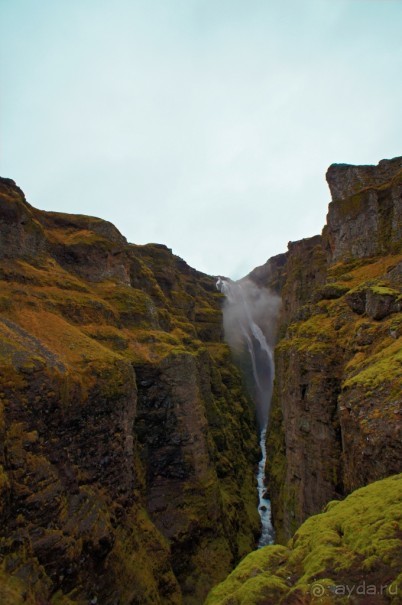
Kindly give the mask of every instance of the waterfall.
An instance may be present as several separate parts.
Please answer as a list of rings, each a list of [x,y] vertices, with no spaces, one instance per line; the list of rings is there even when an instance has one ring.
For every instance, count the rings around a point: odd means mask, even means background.
[[[256,413],[260,431],[260,445],[262,456],[258,466],[257,479],[259,502],[258,508],[262,528],[258,548],[274,542],[274,532],[271,520],[271,508],[264,483],[266,456],[266,446],[265,441],[274,375],[274,365],[272,349],[274,326],[280,303],[280,298],[265,289],[258,288],[255,284],[247,280],[236,282],[219,277],[216,286],[225,295],[226,299],[223,311],[224,321],[225,338],[233,351],[238,354],[247,351],[253,380],[252,389],[252,394],[256,407]],[[271,330],[271,343],[267,341]],[[265,328],[264,332],[261,326]]]

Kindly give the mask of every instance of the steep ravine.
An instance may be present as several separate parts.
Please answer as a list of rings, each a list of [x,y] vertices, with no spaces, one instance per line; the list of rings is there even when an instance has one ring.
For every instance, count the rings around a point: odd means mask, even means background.
[[[271,508],[265,485],[266,441],[267,424],[269,416],[275,370],[274,366],[273,349],[280,306],[280,297],[267,289],[260,288],[251,281],[244,279],[237,282],[220,277],[217,282],[217,288],[226,295],[223,307],[223,321],[225,338],[231,348],[234,359],[243,375],[245,383],[254,402],[258,424],[261,455],[257,472],[257,487],[259,500],[258,509],[261,521],[261,532],[258,543],[258,548],[274,542],[274,533],[271,516]]]
[[[194,270],[163,245],[131,246],[112,224],[95,218],[39,211],[29,205],[13,181],[1,179],[0,187],[0,604],[116,605],[201,604],[211,586],[224,578],[238,560],[255,547],[260,532],[254,471],[259,454],[254,408],[222,337],[221,294],[215,289],[215,280]]]
[[[258,285],[280,293],[283,301],[275,359],[275,380],[272,406],[267,435],[267,478],[278,545],[266,547],[248,556],[223,583],[213,590],[206,601],[206,605],[237,605],[382,604],[402,604],[402,494],[401,483],[402,461],[402,158],[381,161],[378,166],[333,165],[328,169],[327,178],[332,197],[322,235],[289,244],[288,252],[271,259],[247,277]]]

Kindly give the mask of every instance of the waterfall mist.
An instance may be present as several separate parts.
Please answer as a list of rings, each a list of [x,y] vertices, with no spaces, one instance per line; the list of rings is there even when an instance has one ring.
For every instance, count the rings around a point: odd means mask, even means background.
[[[265,429],[268,419],[274,375],[273,349],[276,333],[276,327],[281,301],[279,296],[265,288],[261,288],[247,278],[236,282],[222,278],[218,278],[217,287],[226,296],[223,308],[223,318],[225,339],[243,370],[252,396],[255,402],[257,419],[261,430]]]

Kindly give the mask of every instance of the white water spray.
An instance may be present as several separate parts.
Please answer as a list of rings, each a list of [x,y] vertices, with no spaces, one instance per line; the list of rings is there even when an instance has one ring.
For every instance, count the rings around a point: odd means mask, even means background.
[[[274,532],[271,520],[271,508],[264,483],[266,456],[266,448],[265,441],[274,374],[274,364],[272,350],[274,335],[274,327],[280,304],[279,297],[265,289],[258,288],[253,282],[246,280],[234,282],[219,277],[216,286],[227,297],[223,308],[225,337],[229,345],[235,353],[240,354],[246,349],[250,360],[253,379],[253,398],[255,402],[257,418],[260,429],[260,445],[262,456],[258,467],[257,478],[259,501],[258,508],[261,520],[262,530],[258,545],[260,547],[272,543],[274,539]]]

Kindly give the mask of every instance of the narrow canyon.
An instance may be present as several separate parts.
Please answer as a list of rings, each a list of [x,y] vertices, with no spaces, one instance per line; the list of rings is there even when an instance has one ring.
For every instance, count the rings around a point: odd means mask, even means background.
[[[132,245],[112,224],[98,218],[38,210],[30,204],[12,179],[0,178],[0,601],[2,605],[299,605],[347,602],[337,587],[346,585],[385,586],[381,593],[354,595],[353,603],[394,604],[402,603],[402,157],[369,166],[331,165],[326,175],[332,199],[322,234],[296,242],[237,282],[198,272],[162,244]]]

